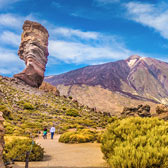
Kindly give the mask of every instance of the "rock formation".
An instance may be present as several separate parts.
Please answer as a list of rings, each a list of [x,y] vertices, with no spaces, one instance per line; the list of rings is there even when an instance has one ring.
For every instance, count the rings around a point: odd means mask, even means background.
[[[59,90],[54,86],[46,82],[43,82],[39,89],[46,91],[46,92],[50,92],[57,96],[60,96]]]
[[[157,114],[168,113],[168,106],[166,106],[161,104],[156,107],[156,112]]]
[[[154,117],[157,117],[164,120],[168,120],[168,106],[160,104],[160,105],[157,106],[155,112],[156,110],[156,115],[155,113]]]
[[[2,158],[3,153],[4,141],[4,131],[3,122],[4,120],[2,115],[4,114],[1,112],[0,113],[0,168],[5,168],[4,165]]]
[[[123,112],[120,114],[124,117],[133,116],[148,117],[151,117],[150,110],[150,106],[148,105],[138,105],[138,107],[124,107]]]
[[[26,67],[21,73],[15,75],[13,76],[22,80],[26,83],[33,87],[39,87],[43,81],[45,69],[47,62],[47,58],[49,54],[48,51],[48,39],[49,35],[47,30],[40,24],[39,23],[26,20],[23,25],[23,31],[21,39],[21,43],[19,49],[18,54],[21,59],[25,61]]]

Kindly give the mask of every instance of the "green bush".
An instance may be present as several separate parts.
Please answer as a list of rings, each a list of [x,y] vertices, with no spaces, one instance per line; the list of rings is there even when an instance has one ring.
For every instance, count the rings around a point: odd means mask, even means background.
[[[101,131],[97,133],[97,143],[101,143],[102,141],[104,131]]]
[[[103,136],[102,143],[102,151],[104,154],[105,158],[110,165],[111,168],[164,168],[168,167],[168,123],[162,120],[155,118],[134,118],[130,117],[132,118],[128,118],[121,120],[117,120],[108,127]]]
[[[26,152],[31,150],[31,152],[29,158],[30,161],[41,161],[43,158],[44,153],[44,149],[39,145],[35,143],[32,146],[32,140],[30,139],[14,139],[11,141],[6,143],[5,146],[3,153],[3,156],[4,162],[10,161],[14,159],[16,161],[25,161]]]
[[[79,116],[79,112],[75,109],[70,109],[66,111],[66,115],[75,117]]]
[[[35,109],[34,105],[33,105],[29,103],[24,103],[23,105],[24,109],[30,110],[34,110]]]
[[[15,126],[10,123],[6,121],[4,122],[5,134],[13,134],[14,130],[15,130]]]
[[[59,142],[68,143],[79,143],[94,142],[96,140],[97,136],[96,131],[94,131],[87,129],[83,129],[81,130],[80,130],[72,132],[67,132],[61,135],[59,139]]]
[[[0,111],[3,112],[3,116],[5,119],[9,119],[12,120],[13,118],[11,111],[4,105],[0,105]]]

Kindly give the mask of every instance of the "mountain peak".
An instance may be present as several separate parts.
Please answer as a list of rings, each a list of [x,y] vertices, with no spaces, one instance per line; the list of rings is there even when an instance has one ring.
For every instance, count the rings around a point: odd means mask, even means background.
[[[127,58],[127,61],[136,59],[140,59],[141,57],[137,55],[131,55],[131,56]]]
[[[135,64],[136,66],[136,63],[143,57],[141,57],[137,55],[133,55],[129,57],[126,59],[126,61],[127,63],[130,68],[134,67]]]

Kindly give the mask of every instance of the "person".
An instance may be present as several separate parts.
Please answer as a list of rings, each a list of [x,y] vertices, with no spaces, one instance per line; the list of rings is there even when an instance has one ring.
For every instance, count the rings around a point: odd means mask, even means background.
[[[54,125],[53,125],[50,130],[51,135],[51,139],[53,139],[55,131],[55,129]]]
[[[45,127],[43,131],[43,138],[46,139],[47,139],[47,128]]]

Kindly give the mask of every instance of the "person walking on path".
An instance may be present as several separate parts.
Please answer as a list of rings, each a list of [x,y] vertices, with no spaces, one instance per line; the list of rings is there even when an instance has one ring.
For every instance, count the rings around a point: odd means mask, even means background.
[[[43,131],[43,138],[46,139],[47,139],[47,128],[45,127]]]
[[[51,135],[51,139],[53,139],[55,131],[55,129],[54,125],[53,125],[50,130]]]

